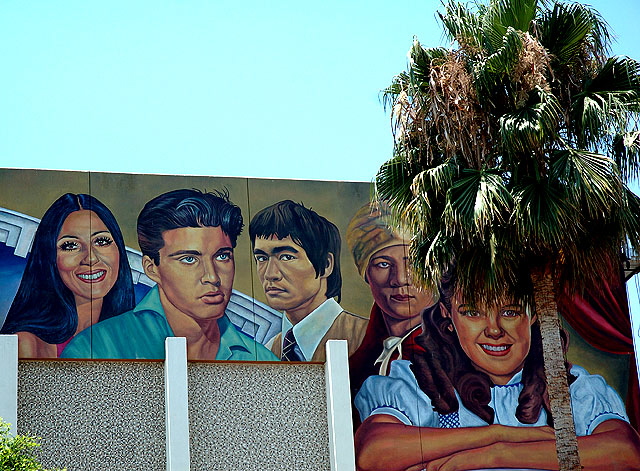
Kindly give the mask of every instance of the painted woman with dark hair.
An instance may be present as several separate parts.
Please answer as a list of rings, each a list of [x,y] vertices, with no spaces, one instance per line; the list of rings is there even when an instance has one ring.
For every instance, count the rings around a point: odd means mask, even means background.
[[[114,216],[106,206],[90,195],[67,193],[54,202],[44,215],[35,234],[31,250],[19,288],[0,332],[4,334],[17,333],[19,338],[19,357],[24,358],[58,358],[68,342],[78,333],[93,324],[131,309],[135,303],[132,278],[122,235]]]
[[[364,422],[356,434],[356,455],[359,470],[435,470],[501,468],[558,469],[554,434],[543,367],[541,337],[535,313],[524,303],[507,297],[491,304],[470,302],[446,285],[441,302],[423,311],[423,333],[416,341],[426,350],[422,356],[414,355],[414,363],[404,360],[393,361],[389,376],[373,376],[366,380],[354,401]],[[567,365],[572,406],[582,468],[593,470],[610,469],[623,470],[636,469],[640,460],[640,437],[630,425],[621,399],[602,377],[588,374],[582,367]]]

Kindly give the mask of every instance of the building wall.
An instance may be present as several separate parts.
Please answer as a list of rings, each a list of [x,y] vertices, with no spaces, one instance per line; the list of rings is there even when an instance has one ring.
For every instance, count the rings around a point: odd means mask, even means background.
[[[68,471],[123,470],[157,471],[165,468],[165,415],[163,362],[102,362],[20,361],[18,371],[18,432],[42,436],[39,454],[45,467],[67,467]]]
[[[66,466],[69,471],[126,470],[155,471],[165,469],[165,411],[163,362],[107,361],[20,361],[18,372],[18,432],[34,434],[42,438],[39,455],[46,467]],[[251,363],[189,362],[188,367],[191,470],[330,470],[324,365],[315,363],[289,365],[274,363]]]
[[[183,471],[191,462],[193,469],[327,469],[335,460],[332,443],[341,443],[328,430],[340,429],[332,421],[352,414],[333,415],[323,393],[316,399],[313,390],[323,391],[322,368],[317,365],[229,365],[227,370],[217,364],[191,363],[188,369],[185,355],[179,383],[185,392],[176,395],[185,399],[177,416],[191,418],[174,429],[171,417],[161,417],[163,405],[146,392],[150,388],[160,395],[163,369],[125,361],[104,372],[94,363],[67,371],[74,363],[41,363],[53,365],[21,379],[19,431],[43,435],[48,453],[70,453],[60,456],[63,466],[69,457],[80,460],[76,469],[110,469],[161,469],[157,463],[174,463],[171,451],[162,453],[162,441],[175,439],[183,453],[176,457],[176,469]],[[376,248],[372,253],[382,254],[376,231],[366,230],[351,231],[353,220],[361,225],[360,208],[370,217],[370,184],[361,182],[326,182],[186,176],[113,174],[109,173],[0,169],[0,320],[4,333],[31,332],[27,312],[40,319],[63,319],[64,309],[46,310],[70,291],[78,307],[87,296],[55,281],[62,275],[58,257],[67,258],[61,246],[28,252],[33,241],[64,237],[60,227],[41,218],[54,201],[66,192],[91,194],[110,207],[119,225],[127,248],[120,248],[119,260],[128,260],[131,270],[124,266],[113,279],[131,271],[138,303],[153,285],[154,271],[145,274],[137,242],[136,219],[146,202],[165,191],[191,188],[225,191],[242,210],[245,226],[262,210],[287,199],[303,203],[334,223],[342,241],[342,250],[334,248],[324,265],[337,273],[337,261],[341,260],[342,294],[333,293],[343,309],[360,315],[359,323],[331,336],[348,340],[351,347],[361,343],[368,312],[378,312],[379,330],[374,317],[369,323],[370,338],[361,345],[366,356],[352,356],[351,373],[371,375],[386,338],[392,333],[384,320],[411,315],[412,327],[421,324],[420,312],[433,298],[411,307],[411,296],[397,293],[411,309],[399,314],[377,299],[372,311],[373,295],[381,295],[383,288],[398,288],[399,281],[390,275],[378,283],[370,276],[365,282],[363,269],[377,264],[361,256],[365,251],[349,249],[361,246]],[[246,341],[265,355],[244,358],[263,361],[276,333],[285,333],[282,311],[295,312],[268,292],[285,288],[266,285],[261,248],[255,255],[246,229],[239,237],[233,254],[234,266],[233,289],[225,314],[238,329],[251,338]],[[613,348],[605,341],[608,334],[615,345],[619,334],[626,338],[626,297],[606,288],[587,305],[609,320],[613,305],[618,305],[621,328],[605,322],[604,352],[598,351],[579,336],[589,334],[589,329],[576,327],[568,354],[569,360],[603,376],[623,398],[635,378],[635,368],[629,368],[630,344],[626,339],[622,348]],[[29,351],[29,336],[21,336],[22,357],[119,358],[160,358],[160,348],[150,353],[129,352],[129,348],[150,339],[156,347],[168,334],[156,335],[149,326],[105,329],[104,338],[120,340],[116,354],[90,346],[86,352],[65,355],[63,339],[47,340],[47,351]],[[73,342],[80,340],[89,345],[101,345],[100,323],[72,340],[66,351],[73,351]],[[393,262],[404,270],[404,248],[396,259],[384,259],[380,268],[390,273]],[[101,284],[108,277],[97,272],[77,274]],[[321,276],[317,267],[300,281],[315,281]],[[110,307],[116,316],[130,309],[130,305]],[[28,260],[39,260],[38,269],[24,271]],[[313,326],[306,331],[317,334],[321,324],[316,315]],[[348,406],[350,398],[348,385],[340,394]],[[97,289],[90,294],[94,302],[106,294]],[[636,385],[627,396],[632,402],[638,397]],[[183,437],[191,437],[191,446],[179,444]],[[284,262],[280,272],[294,273]],[[305,224],[318,232],[321,223]],[[186,397],[186,378],[190,383],[189,402]],[[317,359],[313,351],[305,353],[307,359]],[[308,255],[301,245],[294,253]],[[69,309],[67,317],[77,316],[76,310]],[[352,381],[354,395],[360,383]],[[211,359],[218,358],[217,352],[208,352]],[[30,363],[23,364],[20,371],[31,368]],[[282,241],[281,233],[268,232]],[[73,434],[68,440],[60,430]],[[164,399],[170,409],[170,394]],[[637,402],[628,411],[638,411]],[[411,389],[407,403],[415,397]],[[351,435],[342,443],[352,443]],[[506,352],[510,345],[500,345]]]
[[[191,441],[191,470],[330,470],[325,390],[324,365],[311,363],[291,365],[274,363],[266,364],[236,363],[227,364],[189,363],[188,368],[189,396],[189,414]]]

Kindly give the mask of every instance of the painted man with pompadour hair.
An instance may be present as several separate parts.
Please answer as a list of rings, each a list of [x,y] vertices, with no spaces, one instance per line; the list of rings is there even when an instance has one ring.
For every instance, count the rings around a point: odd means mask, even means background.
[[[285,361],[325,361],[325,342],[330,339],[347,339],[349,344],[349,355],[359,346],[367,326],[368,319],[343,310],[339,303],[341,295],[340,251],[341,241],[339,231],[335,225],[312,210],[290,200],[285,200],[263,209],[253,217],[249,227],[249,232],[257,268],[257,273],[270,306],[283,312],[283,329],[268,345],[275,354]]]

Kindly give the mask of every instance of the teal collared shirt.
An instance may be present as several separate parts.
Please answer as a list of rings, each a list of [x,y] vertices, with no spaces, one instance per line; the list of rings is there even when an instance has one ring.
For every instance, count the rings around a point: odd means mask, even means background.
[[[175,336],[167,320],[161,303],[157,286],[152,288],[134,309],[93,325],[76,335],[61,354],[62,358],[140,359],[165,359],[165,338]],[[220,332],[220,344],[215,360],[262,361],[278,361],[277,357],[261,344],[245,334],[237,330],[225,315],[217,321]]]

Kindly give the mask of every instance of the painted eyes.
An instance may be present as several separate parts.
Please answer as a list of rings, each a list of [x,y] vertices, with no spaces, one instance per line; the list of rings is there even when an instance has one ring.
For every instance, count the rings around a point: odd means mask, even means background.
[[[501,316],[504,317],[511,318],[520,316],[522,313],[521,311],[513,309],[506,309],[501,312]]]
[[[108,236],[100,236],[93,240],[93,244],[99,247],[106,247],[110,246],[114,242],[112,238]]]
[[[385,257],[377,257],[370,260],[369,265],[370,267],[374,267],[380,269],[387,269],[392,267],[393,263]]]
[[[484,313],[479,310],[471,309],[463,310],[459,311],[459,312],[463,317],[478,318],[486,316],[486,313]],[[504,318],[515,318],[520,316],[524,313],[520,310],[516,309],[502,309],[499,315]]]
[[[59,249],[63,251],[71,251],[79,249],[80,245],[80,244],[74,241],[64,241],[59,245]]]
[[[192,265],[196,264],[199,260],[197,256],[191,255],[186,255],[177,259],[182,263],[186,265]],[[223,252],[215,255],[215,261],[226,262],[232,259],[232,252]]]
[[[218,261],[227,261],[231,260],[232,256],[232,253],[230,252],[223,252],[219,254],[218,254],[215,259]]]
[[[295,255],[290,254],[286,253],[283,253],[278,256],[278,260],[283,261],[291,261],[296,259]],[[256,262],[261,263],[267,262],[269,257],[266,255],[261,254],[258,254],[254,255]]]
[[[78,250],[82,249],[84,241],[74,239],[70,240],[65,240],[58,245],[59,250],[67,252]],[[113,238],[108,235],[101,235],[94,238],[91,242],[92,245],[98,248],[105,248],[111,246],[114,242]]]
[[[481,316],[481,315],[480,311],[476,310],[470,310],[472,309],[468,310],[460,311],[460,315],[461,314],[465,317],[477,318]]]
[[[391,265],[389,262],[385,261],[381,261],[374,264],[375,267],[382,269],[387,269],[391,267]]]

